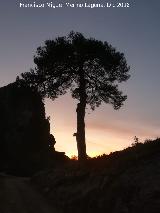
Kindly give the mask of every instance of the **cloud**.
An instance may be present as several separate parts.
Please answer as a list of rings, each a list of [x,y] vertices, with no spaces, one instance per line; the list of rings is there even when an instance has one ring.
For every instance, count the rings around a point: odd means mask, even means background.
[[[95,122],[90,122],[87,124],[87,128],[90,130],[99,131],[107,132],[106,133],[115,135],[124,136],[122,137],[129,136],[134,137],[135,135],[139,137],[158,137],[159,133],[159,130],[154,127],[151,127],[150,125],[139,123],[140,124],[135,123],[129,124],[126,122],[122,121],[116,122],[116,120],[113,124],[113,121],[109,123],[101,123],[94,121]]]

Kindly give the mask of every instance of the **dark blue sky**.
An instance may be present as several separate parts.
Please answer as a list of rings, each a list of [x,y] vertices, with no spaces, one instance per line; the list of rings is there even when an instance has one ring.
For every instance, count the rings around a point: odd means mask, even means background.
[[[95,144],[100,143],[101,150],[96,151],[99,153],[119,149],[131,143],[132,138],[136,135],[141,138],[160,136],[160,61],[160,1],[156,0],[148,1],[144,0],[126,1],[119,2],[130,2],[130,8],[102,8],[90,9],[84,8],[80,9],[74,8],[65,8],[67,7],[53,9],[49,8],[19,8],[19,3],[32,3],[35,1],[13,1],[6,1],[0,4],[0,48],[0,86],[3,86],[15,80],[16,76],[23,72],[28,71],[33,65],[33,56],[38,46],[42,44],[47,39],[55,38],[55,36],[68,34],[72,30],[82,32],[86,36],[108,41],[110,43],[120,51],[125,53],[128,63],[131,67],[131,77],[129,81],[122,86],[124,92],[129,96],[123,108],[116,112],[109,106],[104,105],[91,114],[87,115],[87,120],[88,132],[87,136],[88,144],[88,151],[92,153],[99,148]],[[73,145],[73,141],[72,134],[75,128],[75,103],[67,96],[59,99],[53,104],[47,101],[46,104],[47,114],[51,115],[52,129],[52,133],[54,130],[58,141],[57,148],[68,153]],[[90,3],[101,3],[106,1],[75,1],[52,1],[65,4],[66,2],[79,3],[85,2]],[[101,143],[94,135],[101,134]],[[68,107],[68,112],[63,106],[67,100]],[[35,2],[44,3],[51,1],[43,0]],[[68,141],[64,144],[63,137]],[[115,3],[120,1],[107,1]]]

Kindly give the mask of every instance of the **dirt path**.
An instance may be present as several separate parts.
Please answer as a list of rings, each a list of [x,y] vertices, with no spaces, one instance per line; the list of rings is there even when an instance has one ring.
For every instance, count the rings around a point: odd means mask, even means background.
[[[0,173],[0,213],[59,213],[59,211],[50,206],[42,195],[35,190],[34,190],[29,181],[29,178],[25,178],[9,176],[1,175]]]

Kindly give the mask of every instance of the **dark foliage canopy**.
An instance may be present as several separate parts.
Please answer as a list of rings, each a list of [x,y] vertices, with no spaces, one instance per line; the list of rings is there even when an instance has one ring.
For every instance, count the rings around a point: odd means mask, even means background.
[[[21,75],[21,79],[17,78],[20,82],[24,82],[28,84],[33,88],[37,88],[43,97],[47,97],[53,99],[53,100],[59,96],[64,94],[69,91],[71,92],[73,98],[80,99],[79,94],[81,72],[83,71],[84,75],[85,87],[87,97],[86,102],[93,109],[98,106],[103,102],[112,104],[115,109],[119,109],[127,98],[118,88],[118,83],[125,81],[131,76],[128,73],[130,68],[127,64],[124,54],[119,52],[105,41],[104,42],[91,38],[85,38],[83,34],[72,31],[67,37],[58,37],[53,40],[46,40],[45,45],[37,48],[37,51],[34,57],[35,68]]]

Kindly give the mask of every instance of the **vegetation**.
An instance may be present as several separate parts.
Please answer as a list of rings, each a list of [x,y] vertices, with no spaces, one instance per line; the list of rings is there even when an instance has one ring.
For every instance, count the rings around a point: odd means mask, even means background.
[[[160,174],[159,170],[160,166],[160,137],[155,140],[147,140],[143,143],[139,143],[120,151],[90,159],[87,160],[85,164],[80,164],[78,161],[72,160],[68,164],[63,167],[44,172],[33,177],[32,182],[36,184],[43,193],[50,199],[52,204],[58,208],[63,212],[78,212],[76,213],[84,212],[88,213],[93,212],[104,212],[117,213],[134,212],[141,213],[143,212],[148,213],[152,212],[156,213],[160,212],[159,198],[160,188]]]
[[[77,132],[73,135],[76,136],[78,152],[78,158],[81,160],[86,159],[85,126],[85,113],[86,105],[90,105],[91,109],[93,110],[103,102],[108,103],[113,105],[114,109],[119,109],[123,104],[127,97],[118,89],[118,84],[129,79],[129,68],[123,53],[119,52],[105,41],[104,42],[91,38],[86,38],[80,33],[71,32],[67,37],[59,37],[53,40],[46,40],[44,46],[38,48],[35,56],[34,57],[35,68],[28,72],[21,74],[21,81],[18,76],[17,81],[24,82],[33,88],[37,88],[43,97],[48,97],[53,100],[59,96],[65,94],[70,89],[73,98],[80,100],[77,106]]]

